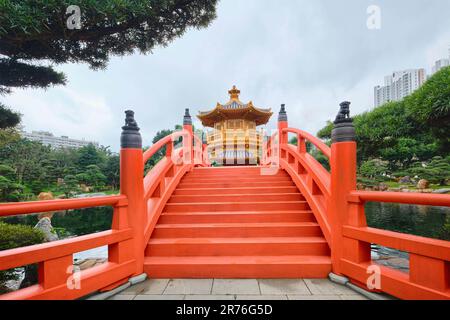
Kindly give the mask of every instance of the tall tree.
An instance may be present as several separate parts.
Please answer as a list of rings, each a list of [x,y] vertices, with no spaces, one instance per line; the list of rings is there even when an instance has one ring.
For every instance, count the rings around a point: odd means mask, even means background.
[[[91,165],[96,165],[102,168],[106,161],[106,156],[100,149],[96,148],[93,144],[89,144],[88,146],[83,147],[78,150],[79,157],[77,163],[79,172],[84,172],[87,167]]]
[[[218,0],[137,0],[131,1],[115,0],[101,1],[67,0],[38,1],[34,0],[1,0],[0,5],[0,93],[8,93],[13,87],[35,87],[46,88],[53,85],[65,84],[66,80],[65,75],[57,71],[49,64],[74,63],[86,63],[93,69],[105,68],[111,55],[121,56],[135,52],[150,53],[156,46],[165,46],[191,28],[207,27],[216,16],[216,7]]]
[[[13,128],[17,126],[20,122],[21,118],[19,114],[15,112],[14,112],[5,106],[0,103],[0,130],[9,128]],[[0,94],[2,90],[0,86]],[[1,69],[0,71],[0,78],[1,76]]]

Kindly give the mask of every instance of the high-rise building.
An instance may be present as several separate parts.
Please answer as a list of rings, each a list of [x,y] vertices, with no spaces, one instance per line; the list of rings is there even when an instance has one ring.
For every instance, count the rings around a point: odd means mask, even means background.
[[[432,74],[434,74],[439,71],[445,67],[449,66],[450,64],[450,60],[448,59],[441,59],[437,61],[436,60],[435,64],[432,69]]]
[[[426,73],[425,69],[408,69],[410,70],[397,71],[390,75],[385,77],[384,86],[376,86],[374,89],[374,102],[375,108],[391,101],[399,101],[412,93],[416,90],[421,87],[426,80]]]
[[[449,49],[449,55],[448,59],[445,58],[437,60],[432,68],[432,74],[434,74],[444,68],[448,66],[450,66],[450,47]]]
[[[72,139],[67,136],[56,137],[52,133],[44,131],[33,131],[30,133],[24,132],[26,131],[21,131],[21,136],[26,139],[40,142],[44,145],[50,146],[55,149],[60,148],[80,148],[92,144],[97,147],[100,145],[96,142],[92,142],[92,141]]]

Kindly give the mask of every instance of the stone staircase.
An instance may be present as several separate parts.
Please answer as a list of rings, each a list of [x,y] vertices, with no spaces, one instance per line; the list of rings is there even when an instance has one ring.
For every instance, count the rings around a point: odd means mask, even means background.
[[[307,203],[287,173],[281,170],[275,176],[262,176],[259,167],[226,167],[222,168],[198,168],[184,177],[167,204],[150,239],[145,252],[144,271],[152,278],[325,278],[331,270],[330,250],[319,226]]]

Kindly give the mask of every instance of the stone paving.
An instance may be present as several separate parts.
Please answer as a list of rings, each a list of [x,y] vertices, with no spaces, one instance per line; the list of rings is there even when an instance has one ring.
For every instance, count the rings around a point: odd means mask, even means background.
[[[142,283],[129,288],[117,295],[113,296],[110,300],[368,300],[364,296],[344,286],[334,283],[327,279],[263,279],[259,280],[253,279],[203,279],[199,280],[195,279],[167,279],[163,280],[147,280]]]

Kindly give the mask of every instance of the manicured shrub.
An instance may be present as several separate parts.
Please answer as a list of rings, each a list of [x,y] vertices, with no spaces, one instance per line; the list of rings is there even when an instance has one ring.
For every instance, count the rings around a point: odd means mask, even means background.
[[[0,222],[0,251],[33,245],[43,243],[44,241],[44,234],[39,230],[33,228],[29,226],[21,225],[13,225]],[[8,291],[5,285],[7,281],[14,280],[18,279],[17,269],[11,269],[9,270],[4,270],[0,271],[0,294]]]

